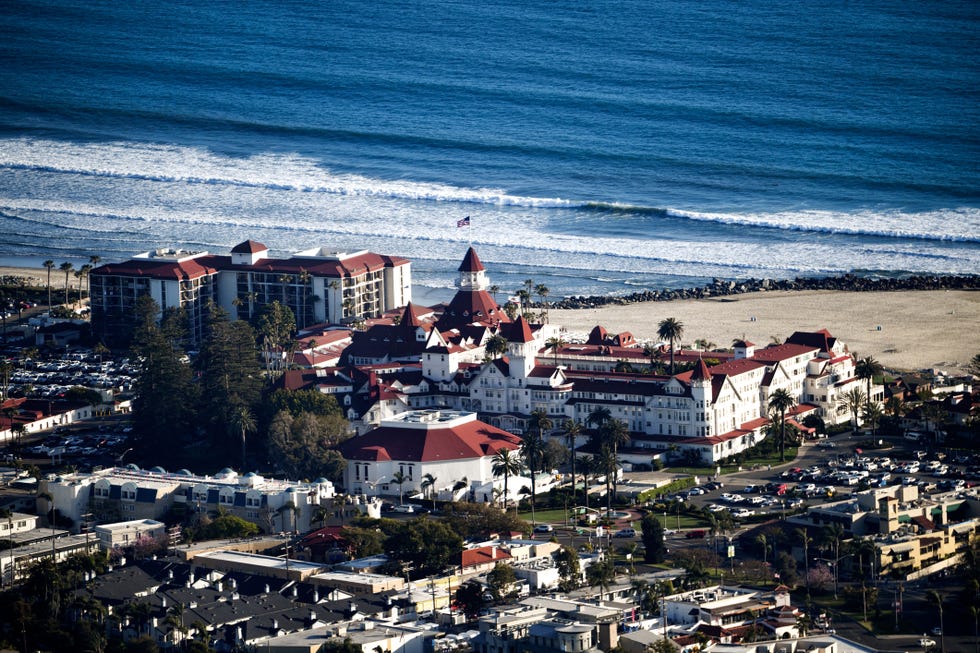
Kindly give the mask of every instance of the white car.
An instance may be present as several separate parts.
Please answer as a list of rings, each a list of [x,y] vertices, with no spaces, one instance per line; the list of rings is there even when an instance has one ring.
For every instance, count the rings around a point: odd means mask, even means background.
[[[928,637],[924,637],[919,639],[919,646],[925,649],[931,648],[936,646],[936,641]]]
[[[747,508],[738,508],[732,513],[734,517],[741,518],[746,518],[751,516],[755,514],[754,511]]]

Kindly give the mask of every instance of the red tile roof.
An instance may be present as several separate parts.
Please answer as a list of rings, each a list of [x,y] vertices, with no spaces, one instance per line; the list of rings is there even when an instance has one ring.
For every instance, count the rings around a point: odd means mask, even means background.
[[[752,357],[753,360],[774,363],[809,354],[815,353],[819,348],[804,344],[785,343],[778,345],[772,345],[760,350],[756,350]]]
[[[268,247],[263,244],[256,241],[247,240],[231,248],[231,253],[248,253],[253,254],[265,251],[268,251]]]
[[[219,271],[227,257],[205,255],[181,261],[172,260],[132,259],[123,263],[103,265],[91,271],[92,275],[132,276],[179,280],[192,280],[215,274]]]
[[[518,450],[521,439],[517,436],[477,420],[473,420],[453,427],[428,429],[382,426],[347,441],[338,447],[347,460],[388,460],[422,462],[469,459],[490,456],[502,449]]]
[[[484,271],[485,269],[474,248],[471,245],[468,249],[457,271],[466,272],[473,272]]]
[[[472,549],[467,549],[461,552],[461,567],[467,567],[501,561],[510,559],[512,556],[502,548],[494,546],[486,546]]]
[[[459,290],[445,309],[437,324],[441,332],[453,328],[461,328],[470,323],[509,323],[510,319],[503,310],[486,291],[467,291]]]

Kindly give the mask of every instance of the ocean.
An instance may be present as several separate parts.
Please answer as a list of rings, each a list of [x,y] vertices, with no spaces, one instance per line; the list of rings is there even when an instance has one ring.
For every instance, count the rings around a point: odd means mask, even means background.
[[[500,289],[513,292],[528,278],[550,287],[551,297],[689,286],[714,278],[778,278],[837,274],[980,273],[980,4],[973,0],[786,3],[751,0],[736,3],[506,1],[376,2],[7,1],[0,12],[0,262],[38,265],[44,260],[86,262],[91,253],[116,262],[148,249],[171,246],[222,253],[247,237],[265,243],[277,256],[319,245],[342,250],[367,249],[412,258],[416,285],[448,294],[467,245],[474,245]]]

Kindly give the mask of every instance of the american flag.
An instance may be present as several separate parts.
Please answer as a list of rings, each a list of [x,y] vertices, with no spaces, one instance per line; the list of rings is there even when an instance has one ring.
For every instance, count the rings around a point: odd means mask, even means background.
[[[458,220],[457,221],[457,228],[463,227],[466,226],[470,226],[470,216],[466,216],[465,218]]]

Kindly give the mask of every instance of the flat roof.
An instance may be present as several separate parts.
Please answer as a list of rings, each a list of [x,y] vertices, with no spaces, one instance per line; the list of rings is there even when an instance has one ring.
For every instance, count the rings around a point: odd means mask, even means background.
[[[228,550],[202,553],[196,556],[194,560],[206,559],[223,561],[236,564],[248,565],[265,569],[285,569],[315,571],[323,568],[322,564],[296,560]]]

